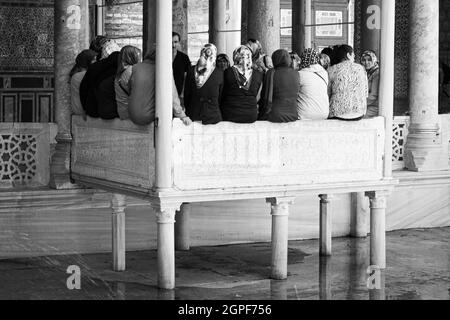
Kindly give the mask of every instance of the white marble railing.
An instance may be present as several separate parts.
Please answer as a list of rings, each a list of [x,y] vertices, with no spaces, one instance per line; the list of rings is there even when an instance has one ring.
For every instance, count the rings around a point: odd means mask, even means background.
[[[53,124],[26,123],[0,123],[0,188],[18,188],[40,186],[44,186],[49,183],[50,175],[50,168],[51,146],[54,142],[57,126]]]
[[[404,150],[407,140],[408,134],[408,130],[410,123],[410,117],[394,117],[393,138],[393,170],[402,170],[405,168],[404,155]],[[450,113],[445,115],[439,115],[439,125],[441,129],[441,136],[443,148],[443,152],[447,152],[448,148],[448,153],[450,158]]]
[[[301,185],[317,185],[331,183],[371,181],[379,181],[383,179],[384,123],[382,117],[358,122],[326,121],[302,121],[286,124],[275,124],[264,122],[243,125],[226,122],[213,126],[204,126],[196,122],[187,128],[178,120],[174,120],[172,139],[173,148],[173,184],[176,190],[204,190],[211,189]],[[94,179],[98,183],[103,186],[103,182],[126,186],[143,191],[153,188],[155,173],[155,158],[153,142],[153,127],[141,127],[133,125],[130,121],[108,121],[89,119],[85,121],[79,117],[73,117],[72,174],[83,181]]]

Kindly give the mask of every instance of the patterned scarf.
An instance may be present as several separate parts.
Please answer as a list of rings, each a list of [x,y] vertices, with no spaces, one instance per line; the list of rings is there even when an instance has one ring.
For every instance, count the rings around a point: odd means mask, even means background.
[[[240,88],[245,90],[249,90],[251,77],[253,72],[252,67],[252,51],[246,46],[241,46],[234,51],[233,56],[234,66],[232,67],[237,81]]]
[[[206,44],[201,51],[199,60],[195,69],[195,79],[197,88],[201,88],[207,81],[216,68],[217,50],[216,46],[212,44]]]
[[[316,64],[320,64],[320,57],[319,53],[315,50],[311,48],[308,48],[304,50],[300,58],[301,58],[301,62],[300,69],[302,69],[310,67],[312,65]]]

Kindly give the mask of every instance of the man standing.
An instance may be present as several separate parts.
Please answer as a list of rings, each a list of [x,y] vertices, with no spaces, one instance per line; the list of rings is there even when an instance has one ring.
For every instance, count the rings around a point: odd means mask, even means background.
[[[189,58],[185,53],[181,52],[181,37],[179,33],[173,32],[172,42],[173,64],[173,74],[175,83],[179,97],[181,101],[182,105],[184,105],[184,87],[186,76],[189,71],[191,66],[191,62]]]

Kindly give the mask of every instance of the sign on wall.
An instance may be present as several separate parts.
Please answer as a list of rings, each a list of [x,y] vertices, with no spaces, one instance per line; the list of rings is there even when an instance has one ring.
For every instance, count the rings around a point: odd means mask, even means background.
[[[316,25],[318,25],[316,28],[316,37],[343,37],[343,25],[342,27],[343,19],[343,15],[342,11],[316,11],[315,15],[316,17]]]

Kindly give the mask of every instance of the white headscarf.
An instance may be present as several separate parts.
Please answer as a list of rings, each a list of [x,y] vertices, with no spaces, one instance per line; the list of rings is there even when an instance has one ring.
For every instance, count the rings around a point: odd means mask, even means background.
[[[211,75],[214,71],[216,66],[217,53],[217,49],[215,45],[211,44],[206,44],[201,51],[199,60],[195,69],[195,79],[197,88],[201,88],[207,81]]]

